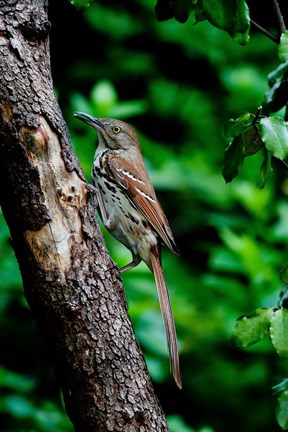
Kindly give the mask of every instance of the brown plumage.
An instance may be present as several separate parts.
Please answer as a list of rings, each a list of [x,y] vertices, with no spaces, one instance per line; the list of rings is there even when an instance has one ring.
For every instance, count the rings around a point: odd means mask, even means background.
[[[158,201],[153,187],[150,181],[142,158],[140,146],[136,133],[131,127],[122,121],[110,119],[97,119],[85,113],[77,112],[73,115],[95,128],[98,132],[99,144],[95,154],[92,172],[92,181],[97,190],[100,215],[105,226],[115,238],[125,245],[132,253],[133,261],[119,270],[125,271],[136,266],[143,260],[153,273],[155,278],[167,339],[171,369],[175,380],[179,388],[182,388],[177,340],[174,320],[167,287],[161,263],[161,242],[165,244],[172,252],[177,253],[175,242],[167,219]]]

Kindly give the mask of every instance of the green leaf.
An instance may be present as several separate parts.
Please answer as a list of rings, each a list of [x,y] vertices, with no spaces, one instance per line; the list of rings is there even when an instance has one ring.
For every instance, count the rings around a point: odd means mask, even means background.
[[[222,29],[227,30],[227,29],[231,30],[233,28],[236,11],[236,7],[235,0],[199,0],[196,6],[196,19],[199,12],[212,24],[216,27]]]
[[[28,378],[25,376],[9,370],[1,366],[0,367],[0,379],[1,387],[2,389],[6,387],[10,389],[13,389],[18,391],[19,392],[28,392],[35,388],[35,380]]]
[[[270,175],[273,170],[272,169],[271,159],[272,159],[271,153],[269,152],[265,149],[263,149],[263,154],[264,156],[262,164],[260,170],[260,175],[262,182],[260,188],[263,188],[265,185]]]
[[[10,413],[17,418],[28,418],[32,416],[34,411],[35,411],[34,407],[31,401],[24,397],[16,394],[12,395],[7,395],[4,399],[3,397],[2,403],[6,410]]]
[[[288,96],[288,87],[287,83],[288,71],[288,61],[284,62],[268,75],[268,82],[270,89],[265,93],[264,110],[266,105],[268,105],[268,110],[273,112],[277,111],[287,104]],[[267,107],[266,110],[267,113]]]
[[[287,157],[288,153],[288,130],[287,123],[280,117],[272,116],[274,117],[266,117],[261,119],[259,123],[259,129],[262,140],[267,150],[275,157],[281,160],[283,160]]]
[[[188,20],[190,13],[194,6],[193,5],[198,0],[157,0],[156,4],[155,9],[156,16],[158,21],[165,21],[175,17],[176,20],[181,23],[185,23]]]
[[[204,10],[202,6],[201,0],[195,5],[195,17],[196,21],[195,21],[194,25],[198,23],[199,22],[204,21],[206,19],[206,15]]]
[[[249,40],[249,29],[250,23],[248,6],[244,0],[199,0],[196,5],[195,12],[196,21],[198,22],[206,19],[213,25],[218,28],[226,31],[241,44],[247,44]]]
[[[275,83],[280,81],[284,81],[287,79],[288,67],[288,61],[286,61],[286,62],[280,65],[274,70],[270,73],[268,75],[268,83],[271,88]]]
[[[248,128],[247,128],[243,131],[242,135],[244,144],[244,152],[245,156],[253,155],[257,152],[263,147],[263,143],[260,137],[259,131],[257,127],[253,126]]]
[[[283,357],[288,358],[288,310],[282,308],[275,311],[273,315],[271,320],[270,331],[270,337],[273,344],[279,356]]]
[[[188,20],[191,8],[192,8],[191,0],[172,0],[172,6],[173,14],[176,20],[181,23],[185,23]]]
[[[110,109],[109,116],[116,118],[120,118],[122,119],[126,118],[143,114],[148,108],[147,102],[143,100],[132,100],[128,101],[124,101],[119,103]]]
[[[287,82],[286,80],[284,81],[277,81],[265,94],[264,106],[267,105],[269,106],[269,111],[274,112],[278,111],[284,106],[287,104]]]
[[[186,425],[186,424],[180,415],[171,415],[167,417],[168,424],[171,432],[195,432],[194,429],[193,429]]]
[[[276,394],[276,393],[280,393],[286,391],[288,391],[288,378],[285,378],[279,383],[272,387],[273,392]]]
[[[70,0],[71,4],[75,6],[76,8],[81,9],[85,9],[89,7],[92,1],[93,0]]]
[[[222,174],[226,182],[227,183],[231,182],[238,173],[238,168],[242,165],[244,158],[244,144],[242,134],[233,139],[233,140],[230,144],[226,149],[224,153],[224,161],[223,165]]]
[[[82,94],[78,93],[72,93],[71,98],[71,103],[73,110],[76,110],[89,113],[91,111],[91,107],[90,103]],[[81,124],[80,121],[79,124]]]
[[[98,112],[101,113],[102,117],[108,116],[110,109],[116,105],[118,98],[117,92],[116,92],[115,88],[111,82],[107,80],[101,80],[93,87],[90,94],[92,102],[94,103],[96,107]]]
[[[284,430],[288,430],[288,392],[286,389],[281,395],[278,399],[278,404],[276,410],[276,415],[279,426]]]
[[[250,18],[249,9],[245,1],[237,1],[237,4],[235,20],[235,25],[232,32],[229,32],[231,36],[234,39],[240,44],[242,45],[246,45],[249,41],[250,37]]]
[[[269,330],[271,319],[274,313],[274,308],[257,308],[254,313],[248,316],[241,317],[237,322],[234,329],[232,336],[232,343],[236,346],[240,348],[245,348],[254,344],[260,341],[265,337],[269,335]]]
[[[283,32],[280,39],[280,43],[278,47],[278,55],[281,62],[283,63],[287,61],[288,61],[288,31]]]
[[[249,113],[245,113],[236,119],[230,119],[225,123],[224,128],[224,133],[226,138],[234,138],[242,133],[242,132],[248,124],[250,124],[253,118],[253,115]]]

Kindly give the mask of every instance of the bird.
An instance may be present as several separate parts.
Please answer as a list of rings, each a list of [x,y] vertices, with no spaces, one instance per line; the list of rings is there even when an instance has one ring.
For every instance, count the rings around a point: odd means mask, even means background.
[[[73,113],[74,117],[93,127],[98,133],[98,146],[95,153],[91,174],[92,186],[96,189],[99,213],[105,227],[113,236],[130,250],[132,255],[132,261],[120,269],[120,273],[136,267],[143,260],[154,275],[166,334],[171,372],[177,385],[181,389],[182,385],[176,329],[168,290],[161,262],[161,244],[166,245],[173,253],[178,254],[178,250],[169,223],[159,202],[143,161],[139,139],[134,129],[123,121],[107,118],[96,118],[89,114],[77,111]]]

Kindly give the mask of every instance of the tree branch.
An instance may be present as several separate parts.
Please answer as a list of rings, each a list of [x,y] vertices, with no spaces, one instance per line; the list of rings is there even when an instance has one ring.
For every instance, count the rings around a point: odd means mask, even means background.
[[[281,12],[279,4],[277,0],[272,0],[272,5],[276,14],[278,31],[278,36],[280,40],[280,35],[286,31],[286,27],[283,16]]]
[[[260,31],[266,36],[272,40],[274,42],[278,44],[279,44],[279,38],[267,30],[257,23],[252,19],[250,19],[251,24],[252,24]]]
[[[88,197],[86,183],[82,170],[72,151],[67,129],[54,95],[50,67],[48,34],[50,26],[47,16],[47,0],[33,0],[19,1],[2,0],[0,7],[1,40],[0,49],[0,203],[11,234],[13,247],[20,266],[26,297],[48,349],[63,393],[67,411],[77,432],[140,431],[169,431],[161,406],[154,392],[141,351],[134,335],[128,315],[123,287],[118,272],[107,253],[95,216],[95,211]]]

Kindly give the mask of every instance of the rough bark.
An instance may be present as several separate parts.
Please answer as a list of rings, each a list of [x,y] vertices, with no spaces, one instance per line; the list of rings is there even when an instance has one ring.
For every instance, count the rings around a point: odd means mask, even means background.
[[[11,234],[12,244],[20,267],[26,296],[52,360],[64,398],[67,412],[76,430],[80,432],[119,431],[168,431],[167,424],[160,405],[155,395],[147,369],[130,323],[123,289],[118,270],[109,258],[98,227],[93,206],[81,168],[71,149],[68,132],[53,92],[49,55],[49,36],[50,24],[47,17],[47,0],[0,0],[0,203]]]

